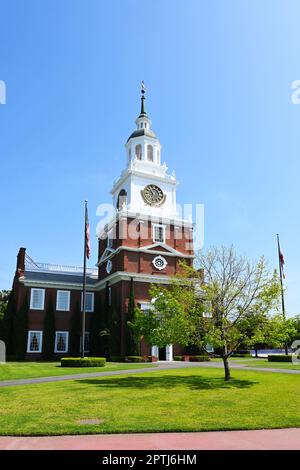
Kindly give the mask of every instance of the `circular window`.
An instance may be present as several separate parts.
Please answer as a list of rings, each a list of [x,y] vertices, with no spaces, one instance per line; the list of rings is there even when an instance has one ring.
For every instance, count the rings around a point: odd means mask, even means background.
[[[110,260],[109,259],[106,265],[106,272],[109,274],[111,272],[112,268],[112,261]]]
[[[155,268],[159,270],[160,270],[164,269],[167,265],[167,261],[162,256],[158,256],[154,258],[152,262]]]

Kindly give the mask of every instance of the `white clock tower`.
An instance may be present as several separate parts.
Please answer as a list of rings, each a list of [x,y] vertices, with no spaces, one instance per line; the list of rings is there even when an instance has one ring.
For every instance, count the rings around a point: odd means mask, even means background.
[[[173,220],[177,218],[176,201],[176,190],[177,184],[175,173],[168,174],[166,164],[161,162],[161,144],[151,128],[151,121],[145,110],[145,91],[142,85],[141,107],[141,111],[136,120],[137,129],[130,135],[125,145],[127,158],[127,166],[115,182],[111,192],[113,199],[114,207],[118,210],[126,210],[130,213],[168,218]]]

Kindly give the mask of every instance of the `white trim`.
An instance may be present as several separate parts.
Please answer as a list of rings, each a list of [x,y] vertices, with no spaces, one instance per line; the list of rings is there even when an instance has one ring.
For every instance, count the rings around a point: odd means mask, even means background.
[[[37,288],[33,287],[35,288],[31,288],[30,299],[30,309],[33,310],[44,310],[45,296],[45,289],[41,288]],[[41,291],[42,293],[42,307],[40,307],[38,308],[33,306],[33,292],[35,291]]]
[[[28,330],[27,343],[27,353],[41,353],[42,351],[43,332],[42,330],[41,330]],[[35,351],[31,351],[30,348],[31,337],[31,333],[38,333],[40,337],[39,342],[39,350]]]
[[[85,308],[86,313],[90,313],[94,312],[94,292],[86,291],[86,297],[88,294],[92,295],[92,308],[90,309]],[[83,309],[83,292],[81,292],[81,312]]]
[[[89,345],[89,349],[85,349],[85,351],[83,351],[89,353],[90,351],[90,331],[85,331],[85,336],[88,336],[89,340],[88,345]],[[80,352],[82,352],[82,334],[80,337]]]
[[[54,281],[34,280],[27,280],[26,277],[22,277],[24,278],[19,278],[18,281],[22,283],[25,287],[40,288],[42,287],[43,289],[50,288],[54,288],[64,290],[77,290],[82,291],[82,282],[78,283],[70,283]],[[95,289],[94,285],[95,286],[96,284],[92,285],[88,285],[89,292],[90,291],[94,291]]]
[[[141,282],[163,284],[170,284],[174,278],[174,276],[170,276],[163,274],[144,274],[132,272],[117,271],[98,282],[96,286],[98,292],[106,287],[106,284],[108,281],[110,286],[119,282],[123,280],[128,281],[126,280],[131,280],[132,277],[135,282]]]
[[[117,271],[101,280],[92,286],[88,285],[88,291],[93,293],[103,289],[108,281],[112,285],[122,280],[130,280],[133,276],[134,281],[141,282],[157,283],[168,284],[172,282],[173,276],[169,276],[164,274],[147,274],[132,272]],[[52,288],[69,289],[83,292],[82,291],[82,284],[70,284],[53,282],[45,281],[26,281],[26,279],[18,279],[22,284],[27,287],[43,286],[45,288]],[[164,255],[164,253],[158,253]]]
[[[151,249],[153,248],[160,247],[165,249],[166,250],[170,252],[165,254],[168,255],[173,254],[174,256],[181,257],[190,257],[188,258],[195,257],[192,255],[184,254],[166,244],[167,243],[161,243],[157,242],[150,245],[143,246],[140,248],[147,251],[151,250],[151,252],[153,252],[155,251]]]
[[[99,264],[106,261],[111,255],[115,253],[116,250],[109,248],[106,247],[100,259],[98,264]]]
[[[57,290],[56,299],[56,311],[70,311],[70,294],[71,294],[69,290]],[[60,306],[58,305],[59,295],[61,293],[67,293],[68,295],[67,308],[63,309],[61,308],[57,308]]]
[[[160,271],[166,268],[167,264],[168,264],[166,260],[163,256],[156,256],[152,261],[152,263],[155,268],[156,269]],[[159,259],[160,260],[164,263],[163,264],[162,266],[157,266],[156,263]]]
[[[56,331],[55,334],[55,343],[54,352],[57,353],[67,353],[69,348],[69,332],[67,331]],[[61,333],[66,334],[66,347],[65,351],[58,351],[57,348],[57,340],[58,334],[63,334]]]
[[[156,223],[152,223],[152,237],[153,243],[156,243],[165,244],[166,238],[166,225],[164,224]],[[163,241],[157,240],[155,238],[155,229],[158,228],[162,228],[163,232]]]
[[[106,261],[122,251],[127,251],[143,253],[149,254],[154,254],[164,256],[180,257],[181,258],[193,259],[196,256],[188,254],[184,254],[163,243],[153,243],[155,244],[139,247],[139,248],[124,246],[120,246],[113,252],[103,260],[101,258],[97,265],[100,266]],[[169,252],[162,251],[158,250],[153,250],[152,247],[157,247],[161,247],[169,251]]]
[[[173,225],[179,228],[187,227],[191,229],[196,226],[196,223],[189,220],[179,219],[172,217],[166,217],[159,215],[150,215],[146,213],[138,213],[123,209],[123,210],[116,211],[115,215],[112,218],[108,224],[102,225],[97,233],[97,238],[103,239],[103,235],[105,235],[107,231],[114,227],[116,224],[116,222],[122,219],[131,219],[148,222],[155,223],[163,223],[167,225]]]

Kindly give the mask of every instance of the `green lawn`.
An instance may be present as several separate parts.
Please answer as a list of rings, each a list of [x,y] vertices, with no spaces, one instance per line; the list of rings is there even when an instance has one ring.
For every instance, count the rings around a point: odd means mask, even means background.
[[[245,366],[247,367],[251,366],[252,367],[273,368],[278,369],[286,369],[299,370],[300,372],[300,364],[287,363],[277,362],[268,362],[268,360],[264,358],[259,359],[253,358],[245,359],[247,358],[231,358],[230,360],[235,364],[240,363]]]
[[[268,360],[264,358],[237,358],[231,357],[229,361],[232,364],[238,364],[242,365],[246,367],[257,367],[266,368],[283,369],[287,369],[296,370],[300,371],[300,363],[299,365],[291,363],[273,362],[268,362]],[[218,362],[222,363],[222,359],[213,359],[210,361],[214,362]]]
[[[107,365],[103,367],[71,368],[61,367],[59,362],[9,362],[4,364],[0,364],[0,380],[9,380],[29,378],[36,378],[52,376],[69,375],[81,373],[98,372],[132,369],[142,367],[150,367],[154,365],[145,363],[139,364],[133,363],[129,364],[113,363],[107,363]]]
[[[103,433],[175,431],[192,431],[300,427],[300,376],[276,373],[269,374],[246,370],[232,370],[234,380],[224,383],[222,369],[204,368],[193,368],[154,372],[133,375],[115,376],[13,387],[0,388],[0,432],[4,435],[29,435]],[[96,424],[87,423],[83,420],[101,420]]]

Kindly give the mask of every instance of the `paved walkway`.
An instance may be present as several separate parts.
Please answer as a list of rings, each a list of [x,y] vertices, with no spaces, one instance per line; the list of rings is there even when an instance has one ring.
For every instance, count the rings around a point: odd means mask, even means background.
[[[158,362],[155,367],[143,368],[134,368],[125,370],[87,373],[68,375],[35,378],[8,380],[0,381],[0,387],[23,385],[28,385],[41,383],[65,381],[68,380],[77,380],[96,377],[121,375],[160,371],[165,370],[169,370],[181,368],[199,367],[223,368],[223,364],[215,362],[189,362],[177,361],[169,362],[163,361],[165,362]],[[300,366],[299,370],[270,368],[250,367],[239,364],[231,363],[231,369],[248,370],[276,373],[296,374],[300,374]]]
[[[300,428],[285,429],[241,431],[198,432],[190,433],[160,433],[138,434],[94,435],[70,436],[38,437],[0,437],[0,449],[3,450],[300,450]]]

